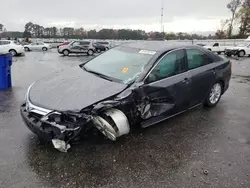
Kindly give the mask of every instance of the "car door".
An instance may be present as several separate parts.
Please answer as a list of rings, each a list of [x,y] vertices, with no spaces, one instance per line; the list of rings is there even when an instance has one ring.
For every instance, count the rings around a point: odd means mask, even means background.
[[[167,53],[163,56],[152,70],[147,74],[149,75],[145,78],[144,85],[140,89],[139,93],[141,94],[140,101],[141,99],[141,118],[145,120],[142,126],[146,127],[150,125],[163,120],[172,115],[187,109],[189,105],[189,84],[190,84],[186,67],[186,57],[185,50],[181,49]]]
[[[10,45],[9,47],[10,44],[10,41],[0,41],[0,53],[8,53],[10,49]]]
[[[37,47],[36,43],[32,43],[29,45],[29,49],[32,50],[36,50],[36,45]]]
[[[213,51],[217,52],[220,51],[219,47],[220,49],[219,43],[215,43],[213,46]]]
[[[38,42],[36,46],[37,51],[38,50],[43,50],[41,49],[45,46],[44,43],[40,42]]]
[[[87,52],[90,44],[90,42],[86,41],[81,41],[80,44],[81,48],[79,49],[83,52]]]
[[[194,106],[203,102],[208,93],[210,88],[215,81],[216,79],[216,72],[213,64],[213,60],[204,52],[198,49],[193,49],[191,48],[186,50],[188,62],[188,70],[189,78],[191,79],[190,102],[190,107]]]
[[[71,46],[70,51],[74,53],[79,53],[80,51],[81,46],[80,48],[80,42],[78,41],[74,41],[76,42],[73,42]]]

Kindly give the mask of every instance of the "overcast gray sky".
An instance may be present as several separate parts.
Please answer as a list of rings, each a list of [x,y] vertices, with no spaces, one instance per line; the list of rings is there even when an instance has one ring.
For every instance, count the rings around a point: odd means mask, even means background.
[[[0,13],[0,23],[4,24],[8,31],[16,30],[23,31],[25,23],[29,21],[45,26],[52,26],[63,27],[67,26],[78,27],[82,27],[86,29],[120,28],[143,29],[147,31],[155,30],[154,31],[160,30],[160,17],[162,0],[79,0],[1,0]],[[213,31],[219,28],[221,19],[229,18],[230,14],[226,6],[229,0],[211,0],[207,1],[203,0],[164,0],[164,25],[165,31],[172,31],[176,32],[181,31],[188,32],[203,31]]]

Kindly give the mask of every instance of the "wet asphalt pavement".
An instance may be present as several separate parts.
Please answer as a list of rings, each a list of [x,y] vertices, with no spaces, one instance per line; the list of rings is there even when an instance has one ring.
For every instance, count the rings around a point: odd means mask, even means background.
[[[6,91],[0,91],[0,188],[35,188],[42,187],[46,188],[75,187],[136,187],[182,187],[198,187],[216,187],[245,188],[250,187],[250,57],[239,60],[233,60],[233,73],[230,88],[222,98],[217,107],[210,109],[200,107],[151,127],[141,130],[136,130],[129,135],[121,138],[114,142],[102,138],[97,136],[75,144],[67,153],[61,153],[53,148],[53,146],[40,143],[36,136],[29,131],[22,121],[19,111],[19,107],[24,98],[27,88],[32,82],[50,74],[77,66],[85,61],[90,57],[82,56],[62,57],[53,50],[49,52],[29,52],[23,57],[14,58],[12,69],[13,88]]]

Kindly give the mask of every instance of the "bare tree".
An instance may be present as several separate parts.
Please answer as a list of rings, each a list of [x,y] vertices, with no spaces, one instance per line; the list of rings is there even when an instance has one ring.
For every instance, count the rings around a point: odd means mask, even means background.
[[[237,9],[239,8],[241,4],[241,0],[232,0],[227,4],[227,8],[231,11],[232,15],[229,26],[228,32],[228,36],[231,37],[233,29],[233,24],[234,22]]]
[[[0,32],[2,32],[4,27],[4,25],[0,23]]]

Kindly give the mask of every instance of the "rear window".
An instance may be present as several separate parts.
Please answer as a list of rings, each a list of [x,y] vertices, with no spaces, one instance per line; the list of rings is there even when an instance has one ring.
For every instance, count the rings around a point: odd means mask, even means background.
[[[214,61],[212,62],[218,62],[223,60],[223,58],[215,54],[208,50],[206,50],[206,54]]]
[[[1,43],[1,45],[5,45],[10,44],[10,41],[0,41]]]

